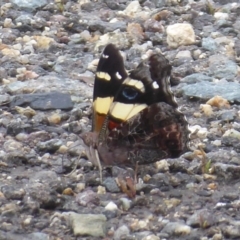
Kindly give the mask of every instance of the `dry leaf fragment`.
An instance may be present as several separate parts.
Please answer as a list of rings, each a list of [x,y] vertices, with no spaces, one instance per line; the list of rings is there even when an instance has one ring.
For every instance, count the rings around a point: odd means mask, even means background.
[[[228,100],[222,97],[217,95],[217,96],[214,97],[208,100],[206,104],[216,107],[220,108],[227,107],[225,108],[230,108],[230,104],[229,104]]]
[[[200,109],[206,116],[210,116],[214,113],[213,112],[211,105],[207,104],[202,104],[200,105]]]
[[[29,106],[25,108],[17,106],[15,106],[15,109],[19,114],[27,116],[29,118],[34,117],[32,116],[36,115],[36,111],[30,107]]]

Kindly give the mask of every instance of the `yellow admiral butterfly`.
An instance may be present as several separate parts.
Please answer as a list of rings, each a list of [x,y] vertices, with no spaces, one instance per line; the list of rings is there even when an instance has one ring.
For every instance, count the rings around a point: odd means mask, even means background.
[[[184,115],[178,110],[178,106],[170,89],[170,85],[169,81],[171,73],[171,66],[169,62],[163,55],[159,53],[151,55],[147,60],[140,63],[136,69],[127,73],[124,67],[123,59],[119,51],[112,43],[105,47],[98,64],[95,80],[93,96],[93,117],[92,132],[86,133],[82,135],[83,140],[87,147],[87,155],[90,161],[101,168],[101,163],[105,166],[110,166],[114,165],[121,166],[134,167],[138,164],[149,164],[165,158],[177,158],[187,150],[189,130],[187,122]]]

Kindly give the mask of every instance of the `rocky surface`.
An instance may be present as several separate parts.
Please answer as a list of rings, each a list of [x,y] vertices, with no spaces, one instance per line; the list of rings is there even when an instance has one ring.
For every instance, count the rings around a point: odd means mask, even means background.
[[[240,145],[239,69],[240,43],[240,5],[238,1],[212,0],[189,1],[163,0],[119,1],[103,0],[96,1],[82,0],[75,1],[17,0],[1,0],[0,11],[0,208],[0,240],[57,239],[55,240],[86,239],[136,239],[151,240],[198,239],[205,240],[240,239],[239,217]],[[99,183],[99,173],[84,156],[84,147],[79,135],[91,128],[91,102],[94,74],[100,54],[105,45],[110,42],[116,44],[124,56],[127,69],[132,69],[154,49],[162,51],[171,62],[173,67],[171,82],[181,109],[187,116],[192,134],[191,140],[192,150],[177,159],[167,159],[139,169],[139,180],[136,199],[130,199],[120,191],[113,175],[119,170],[114,166],[111,175],[107,169],[103,171],[104,184]]]

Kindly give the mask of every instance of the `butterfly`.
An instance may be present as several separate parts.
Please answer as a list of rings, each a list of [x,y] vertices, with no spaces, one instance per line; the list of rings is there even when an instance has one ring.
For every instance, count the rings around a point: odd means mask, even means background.
[[[188,150],[189,131],[187,121],[183,113],[178,110],[178,106],[170,87],[171,66],[168,60],[161,53],[154,53],[146,60],[141,62],[134,70],[127,72],[124,67],[124,61],[118,49],[112,44],[108,44],[103,51],[98,64],[95,79],[93,94],[93,116],[92,131],[81,135],[86,147],[86,152],[90,161],[101,169],[102,165],[106,166],[135,167],[136,165],[149,164],[167,158],[177,158]]]

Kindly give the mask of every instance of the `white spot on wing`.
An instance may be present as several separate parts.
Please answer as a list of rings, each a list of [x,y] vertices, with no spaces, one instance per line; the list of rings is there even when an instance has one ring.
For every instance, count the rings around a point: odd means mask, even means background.
[[[159,87],[158,83],[155,81],[152,83],[152,85],[154,89],[158,89]]]
[[[106,59],[109,58],[109,55],[102,54],[102,58]]]
[[[119,73],[118,71],[116,74],[116,76],[120,81],[122,78],[122,77]]]

